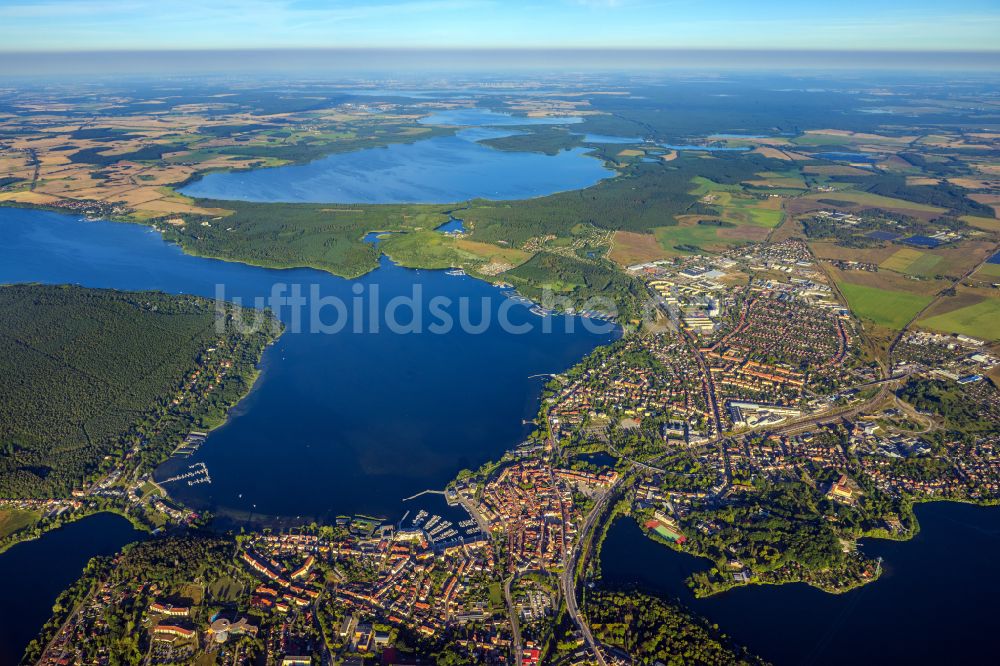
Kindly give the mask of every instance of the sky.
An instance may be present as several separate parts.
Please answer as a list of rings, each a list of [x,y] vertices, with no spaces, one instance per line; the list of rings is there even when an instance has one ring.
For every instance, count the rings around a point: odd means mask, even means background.
[[[65,51],[311,48],[557,48],[708,49],[948,51],[1000,51],[1000,0],[841,0],[833,2],[802,0],[167,0],[0,0],[0,52]]]

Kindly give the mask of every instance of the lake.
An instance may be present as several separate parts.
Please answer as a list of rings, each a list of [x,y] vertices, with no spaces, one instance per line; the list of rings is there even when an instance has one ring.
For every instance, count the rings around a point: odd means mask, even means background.
[[[143,533],[136,531],[127,520],[115,514],[104,513],[91,516],[48,533],[36,540],[17,544],[0,556],[0,607],[3,611],[3,620],[0,624],[0,666],[13,666],[18,664],[25,648],[51,616],[53,604],[59,594],[79,578],[84,567],[91,557],[99,555],[113,555],[125,545],[142,537]]]
[[[586,143],[615,144],[634,144],[643,143],[644,139],[637,137],[626,137],[597,134],[587,134],[583,136]]]
[[[1000,508],[935,502],[915,508],[922,530],[912,541],[863,540],[862,548],[870,557],[884,556],[884,573],[878,581],[842,595],[831,595],[803,584],[743,587],[706,599],[695,599],[683,582],[690,573],[711,566],[711,562],[671,550],[646,538],[634,521],[622,518],[610,528],[602,553],[603,586],[618,588],[637,586],[663,596],[680,599],[683,604],[717,624],[737,641],[777,665],[841,665],[845,659],[873,664],[934,663],[956,664],[995,663],[1000,643],[996,630],[996,604],[1000,594],[1000,577],[995,575],[996,556],[1000,549]]]
[[[470,127],[486,126],[491,127],[577,124],[583,122],[583,118],[575,116],[553,116],[537,117],[519,116],[482,108],[462,108],[437,112],[418,120],[420,124],[439,125],[450,125]]]
[[[682,151],[726,152],[739,152],[751,149],[745,146],[739,147],[729,147],[721,145],[684,144],[660,144],[660,148]]]
[[[830,151],[828,152],[822,152],[814,153],[813,156],[817,158],[832,161],[838,161],[861,162],[872,163],[877,162],[880,158],[879,156],[867,153],[849,152]]]
[[[365,314],[375,307],[380,316],[352,320],[340,334],[286,332],[263,356],[261,377],[251,394],[232,411],[229,423],[213,432],[195,456],[168,461],[156,474],[165,479],[200,461],[207,464],[213,483],[188,486],[185,481],[166,484],[171,493],[197,508],[215,510],[239,521],[266,516],[324,518],[360,512],[389,516],[402,515],[400,499],[425,489],[441,489],[461,468],[475,468],[523,440],[531,428],[521,422],[535,416],[544,373],[560,372],[619,333],[593,320],[568,317],[538,317],[485,282],[444,272],[404,269],[383,258],[380,268],[353,282],[311,269],[272,270],[185,255],[154,232],[138,225],[83,221],[71,216],[32,210],[0,208],[0,230],[6,240],[0,249],[0,282],[78,283],[86,286],[196,294],[213,297],[219,284],[227,299],[241,298],[246,305],[271,292],[274,285],[301,285],[304,294],[337,299]],[[416,317],[426,324],[422,333],[397,334],[389,330],[386,303],[417,293],[418,307],[396,310],[404,324]],[[447,299],[455,323],[467,318],[470,327],[456,326],[441,335],[430,332],[432,298]],[[513,328],[525,331],[508,332],[499,322],[503,315]],[[279,312],[291,328],[293,311]],[[466,329],[485,323],[481,332]],[[329,323],[331,310],[320,313]]]
[[[479,198],[498,200],[526,199],[564,191],[584,188],[615,175],[601,160],[587,155],[589,149],[581,147],[561,151],[553,155],[498,150],[479,142],[486,139],[507,137],[517,132],[476,125],[450,136],[439,136],[414,142],[330,155],[310,163],[239,172],[210,173],[180,189],[187,196],[231,200],[270,202],[366,203],[447,203]],[[487,118],[480,125],[490,125]]]

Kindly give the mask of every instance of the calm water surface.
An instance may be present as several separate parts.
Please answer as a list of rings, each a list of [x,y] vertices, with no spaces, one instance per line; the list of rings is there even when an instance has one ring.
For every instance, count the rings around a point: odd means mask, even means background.
[[[583,118],[574,116],[538,117],[517,116],[481,108],[468,108],[466,109],[454,109],[442,111],[420,119],[418,123],[435,125],[478,126],[500,127],[509,126],[552,125],[577,124],[583,122]]]
[[[61,592],[79,578],[85,565],[92,556],[114,554],[123,546],[142,537],[143,533],[135,530],[129,522],[120,516],[105,513],[94,515],[45,534],[37,540],[19,543],[0,556],[0,616],[0,666],[13,666],[18,663],[27,645],[51,616],[53,603]]]
[[[804,585],[758,586],[736,589],[712,598],[695,600],[683,581],[690,573],[712,566],[710,561],[675,552],[646,538],[634,521],[621,518],[610,530],[602,552],[603,585],[611,587],[637,586],[680,601],[717,624],[740,643],[778,665],[835,665],[850,661],[867,664],[996,664],[1000,641],[997,631],[996,607],[1000,592],[1000,577],[995,575],[1000,543],[1000,508],[941,503],[917,506],[921,532],[911,541],[864,540],[863,549],[868,555],[885,557],[883,576],[876,582],[842,595],[831,595]]]
[[[615,174],[599,160],[586,155],[587,149],[580,147],[549,155],[538,153],[501,151],[480,143],[484,139],[507,137],[514,132],[485,126],[463,129],[452,136],[440,136],[407,144],[399,144],[332,155],[306,164],[239,172],[212,173],[180,189],[184,194],[195,197],[266,202],[407,203],[447,203],[479,198],[506,200],[531,198],[562,191],[584,188]]]
[[[597,322],[575,318],[539,318],[487,283],[438,271],[408,270],[383,260],[379,269],[353,282],[310,269],[278,271],[188,256],[144,227],[104,222],[82,222],[70,216],[18,209],[0,209],[0,282],[80,283],[86,286],[201,294],[212,298],[220,284],[227,299],[242,298],[245,304],[270,293],[275,283],[299,284],[307,295],[314,284],[322,297],[337,297],[351,308],[357,300],[365,312],[396,297],[423,297],[416,316],[431,324],[428,302],[433,297],[445,297],[455,304],[447,309],[457,323],[464,314],[458,304],[465,298],[465,317],[482,332],[465,332],[458,326],[446,334],[390,332],[382,316],[378,333],[366,320],[363,333],[353,333],[354,320],[339,334],[286,332],[265,354],[259,384],[194,456],[167,462],[156,475],[164,479],[199,461],[207,463],[213,483],[187,486],[185,480],[167,485],[170,491],[195,507],[225,512],[242,520],[265,515],[319,518],[361,512],[390,516],[401,515],[400,499],[430,487],[440,489],[463,467],[474,468],[519,442],[530,430],[521,420],[534,417],[543,378],[535,375],[563,371],[595,347],[611,340],[618,333],[587,331]],[[501,311],[527,332],[508,333],[498,324]],[[413,314],[403,307],[398,317],[402,324],[412,320]]]

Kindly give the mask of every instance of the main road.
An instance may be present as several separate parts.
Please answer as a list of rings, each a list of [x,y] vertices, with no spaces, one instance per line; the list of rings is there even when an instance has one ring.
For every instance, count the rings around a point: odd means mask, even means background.
[[[518,613],[513,601],[511,590],[511,586],[518,574],[514,573],[504,581],[503,592],[505,600],[507,606],[512,628],[512,638],[514,646],[515,666],[522,666],[523,653],[519,623]]]
[[[566,556],[564,569],[560,577],[560,582],[566,602],[567,612],[571,620],[576,624],[589,648],[594,653],[596,662],[601,666],[607,665],[596,641],[585,620],[582,616],[577,605],[575,590],[575,573],[576,567],[582,553],[592,545],[592,541],[587,538],[604,509],[608,501],[614,494],[625,478],[623,473],[598,499],[593,507],[586,517],[578,538],[577,542],[571,546]]]

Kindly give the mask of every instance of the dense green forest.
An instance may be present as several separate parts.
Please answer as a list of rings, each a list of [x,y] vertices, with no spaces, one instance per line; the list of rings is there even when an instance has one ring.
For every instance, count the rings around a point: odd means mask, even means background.
[[[515,202],[498,202],[476,201],[460,215],[472,228],[472,239],[519,246],[531,238],[547,235],[570,236],[577,224],[589,224],[602,229],[646,232],[658,227],[677,224],[673,216],[687,212],[696,202],[698,197],[690,193],[694,187],[690,181],[697,175],[721,184],[734,184],[751,177],[757,172],[777,168],[774,160],[750,155],[715,157],[710,158],[683,155],[668,163],[637,163],[625,168],[618,177],[602,181],[589,188]]]
[[[763,664],[761,660],[734,646],[729,639],[706,621],[660,599],[632,591],[627,593],[619,592],[599,592],[588,594],[585,611],[595,637],[603,643],[627,651],[636,664],[650,665],[660,663],[671,665],[694,664]]]
[[[561,151],[582,145],[583,137],[564,128],[553,126],[542,125],[530,127],[529,131],[519,133],[508,136],[490,139],[485,139],[479,142],[499,150],[515,152],[535,152],[553,155]]]
[[[188,431],[219,424],[228,408],[249,390],[259,357],[275,330],[269,325],[257,333],[243,334],[231,326],[222,335],[215,330],[215,305],[211,300],[189,296],[97,290],[70,286],[15,285],[0,288],[0,497],[62,497],[128,454],[137,445],[136,464],[147,468],[162,459]]]
[[[448,221],[447,211],[455,206],[394,205],[294,204],[200,200],[201,205],[232,210],[234,214],[222,218],[194,220],[183,227],[165,226],[165,238],[179,243],[188,251],[194,254],[276,268],[312,267],[346,277],[356,277],[376,268],[379,250],[363,240],[367,232],[436,227]]]
[[[936,206],[949,209],[961,214],[976,215],[993,217],[993,210],[987,205],[974,201],[967,196],[967,190],[943,181],[932,185],[908,186],[904,176],[885,174],[880,174],[876,176],[862,178],[863,189],[874,194],[911,201],[922,204]],[[838,180],[852,180],[849,178],[841,178]]]
[[[562,310],[566,307],[607,310],[597,299],[612,299],[618,312],[625,320],[639,316],[644,290],[642,284],[630,276],[603,262],[588,262],[548,252],[539,252],[525,263],[505,273],[503,277],[527,297],[540,301],[544,306]],[[564,301],[549,303],[550,299]]]

